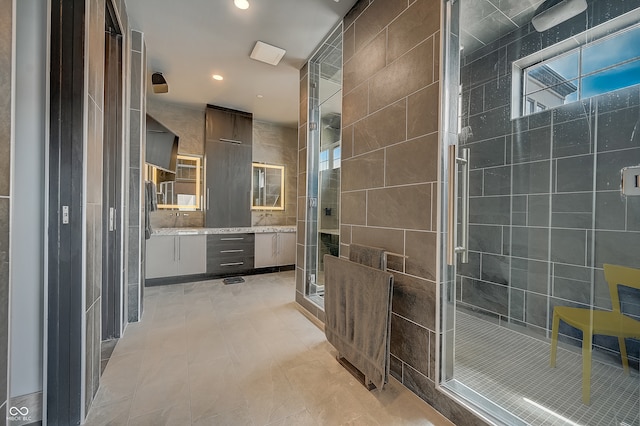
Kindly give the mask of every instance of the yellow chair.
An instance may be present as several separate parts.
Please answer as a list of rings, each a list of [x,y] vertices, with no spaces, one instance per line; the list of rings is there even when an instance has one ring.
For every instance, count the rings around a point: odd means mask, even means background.
[[[584,404],[589,405],[590,401],[590,390],[592,347],[592,335],[599,335],[618,336],[623,368],[628,375],[629,369],[625,343],[624,338],[640,338],[640,321],[634,319],[621,313],[618,285],[622,285],[633,288],[640,289],[640,270],[616,265],[604,264],[605,278],[608,284],[612,303],[612,311],[607,311],[561,306],[556,306],[553,311],[552,340],[551,348],[550,365],[554,369],[556,362],[558,332],[560,319],[583,332],[582,352],[583,363],[582,396]]]

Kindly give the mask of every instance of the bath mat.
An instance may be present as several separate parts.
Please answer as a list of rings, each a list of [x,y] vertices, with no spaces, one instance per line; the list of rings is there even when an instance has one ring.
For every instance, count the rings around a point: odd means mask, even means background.
[[[241,277],[230,277],[224,279],[223,282],[225,285],[242,283],[246,281]]]

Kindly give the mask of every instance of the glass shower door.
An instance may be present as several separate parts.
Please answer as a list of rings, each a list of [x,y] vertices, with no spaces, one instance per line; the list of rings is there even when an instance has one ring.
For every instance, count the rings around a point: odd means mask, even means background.
[[[623,85],[620,73],[609,85],[613,70],[631,66],[640,56],[624,46],[625,35],[637,30],[640,2],[604,1],[592,3],[584,13],[540,34],[529,23],[538,2],[499,2],[461,0],[448,4],[448,32],[445,45],[446,109],[451,114],[443,119],[443,194],[451,193],[449,203],[443,203],[443,216],[453,219],[443,240],[442,335],[441,372],[443,386],[473,404],[485,415],[504,424],[640,425],[640,198],[627,189],[637,184],[633,167],[640,164],[640,86],[630,78]],[[604,71],[591,71],[584,65],[597,61],[614,63]],[[493,31],[481,30],[492,19],[500,21]],[[579,58],[573,71],[568,66],[572,57]],[[620,188],[623,168],[629,176]],[[615,57],[617,50],[628,56],[622,59]],[[591,83],[601,77],[599,88]]]
[[[306,254],[307,274],[307,298],[323,307],[324,283],[323,255],[328,254],[339,256],[339,236],[341,141],[342,79],[342,26],[340,25],[330,35],[309,62],[310,106],[307,173],[308,177],[307,191],[310,202],[307,208],[307,250]]]

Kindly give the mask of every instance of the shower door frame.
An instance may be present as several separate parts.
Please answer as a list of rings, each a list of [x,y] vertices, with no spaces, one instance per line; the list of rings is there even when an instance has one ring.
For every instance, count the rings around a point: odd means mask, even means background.
[[[437,385],[438,389],[487,422],[512,426],[527,426],[526,422],[454,378],[455,358],[456,286],[457,261],[460,255],[462,262],[468,262],[468,229],[460,229],[462,216],[467,216],[462,225],[468,226],[468,167],[469,163],[468,150],[459,149],[459,141],[460,63],[459,22],[461,0],[444,0],[443,9],[441,77],[441,100],[440,127],[441,142],[440,157],[440,201],[439,263],[440,284],[438,298],[440,311],[437,316],[439,335],[439,349],[436,369],[440,372]],[[462,168],[467,168],[462,180],[458,177]],[[460,191],[465,195],[466,201],[459,202]],[[464,187],[461,191],[459,187],[461,183]]]

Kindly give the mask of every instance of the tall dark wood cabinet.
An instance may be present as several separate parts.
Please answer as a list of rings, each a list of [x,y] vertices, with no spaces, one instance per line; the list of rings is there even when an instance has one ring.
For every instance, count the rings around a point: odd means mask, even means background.
[[[206,208],[205,225],[210,228],[251,226],[251,204],[250,199],[252,156],[252,114],[210,105],[206,107]]]

